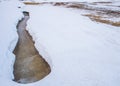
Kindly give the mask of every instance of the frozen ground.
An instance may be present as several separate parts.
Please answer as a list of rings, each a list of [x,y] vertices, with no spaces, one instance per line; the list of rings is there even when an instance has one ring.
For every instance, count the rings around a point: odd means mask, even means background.
[[[0,76],[0,82],[1,86],[56,86],[120,86],[120,57],[119,59],[120,53],[120,33],[120,28],[118,27],[113,26],[100,23],[92,22],[89,18],[82,16],[80,10],[77,11],[77,10],[60,7],[53,6],[49,5],[33,6],[28,6],[24,9],[30,12],[30,19],[28,23],[28,30],[32,36],[34,41],[35,41],[35,46],[41,54],[46,60],[50,65],[52,70],[50,74],[42,80],[35,83],[27,84],[19,84],[12,81],[13,78],[12,73],[13,69],[12,69],[14,61],[14,56],[12,53],[18,38],[16,33],[16,25],[18,21],[22,16],[19,9],[17,8],[18,4],[11,2],[0,2],[0,12],[1,10],[0,18],[2,22],[1,22],[0,26],[1,30],[0,35],[0,69],[1,67]]]

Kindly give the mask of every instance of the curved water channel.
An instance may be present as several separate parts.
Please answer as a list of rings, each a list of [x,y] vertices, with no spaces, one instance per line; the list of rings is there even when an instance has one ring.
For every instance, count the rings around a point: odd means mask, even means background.
[[[16,60],[14,66],[14,77],[16,78],[13,80],[19,83],[31,83],[39,80],[43,78],[50,73],[51,70],[49,65],[48,64],[42,57],[38,52],[34,46],[34,42],[33,42],[32,38],[26,30],[25,27],[26,29],[26,23],[29,18],[29,16],[28,12],[22,12],[24,13],[24,17],[18,24],[17,29],[18,27],[18,31],[19,39],[17,45],[14,51],[14,53],[16,56]]]

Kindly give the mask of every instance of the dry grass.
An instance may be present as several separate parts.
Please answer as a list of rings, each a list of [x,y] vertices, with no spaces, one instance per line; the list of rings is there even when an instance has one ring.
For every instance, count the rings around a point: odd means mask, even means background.
[[[81,9],[85,8],[85,5],[83,4],[70,4],[72,5],[68,5],[67,8],[75,8],[80,9],[81,7]]]
[[[88,7],[90,6],[85,3],[86,2],[81,3],[69,2],[65,3],[67,2],[54,2],[56,3],[51,3],[55,6],[63,6],[67,8],[84,9],[83,10],[94,12],[95,14],[99,14],[98,15],[90,14],[83,15],[88,17],[93,21],[94,21],[102,23],[109,24],[115,26],[120,26],[120,22],[115,22],[111,20],[107,19],[104,19],[106,18],[101,16],[107,16],[108,18],[111,17],[119,18],[120,16],[120,11],[111,10],[100,8],[94,8]],[[95,3],[91,3],[96,5],[99,4],[109,4],[113,2],[93,2]]]
[[[34,2],[22,2],[26,5],[40,5],[42,3]]]
[[[66,2],[56,2],[51,4],[55,5],[53,6],[64,6],[68,3]]]
[[[115,26],[118,26],[119,28],[120,24],[120,20],[119,22],[115,22],[108,20],[106,20],[102,17],[97,15],[87,14],[85,15],[83,15],[88,17],[93,21],[94,21],[107,24]]]
[[[101,15],[106,15],[109,16],[114,17],[118,17],[119,19],[120,15],[120,11],[109,10],[107,9],[93,8],[89,7],[86,3],[82,3],[68,2],[47,2],[49,3],[45,2],[41,3],[33,2],[24,2],[24,4],[28,5],[32,5],[47,4],[52,4],[54,6],[63,6],[69,8],[81,9],[85,10],[94,11],[95,13],[99,13],[100,15],[99,16],[97,15],[93,15],[91,14],[83,15],[89,17],[90,19],[94,21],[103,23],[108,24],[115,26],[120,26],[120,22],[114,22],[110,20],[108,20],[102,17]],[[95,3],[91,3],[96,5],[99,4],[109,4],[113,2],[93,2]]]
[[[85,9],[87,7],[84,3],[80,3],[70,2],[53,2],[55,3],[50,3],[54,6],[64,6],[68,8],[74,8],[81,9]]]
[[[111,4],[113,2],[92,2],[95,3],[106,4]]]

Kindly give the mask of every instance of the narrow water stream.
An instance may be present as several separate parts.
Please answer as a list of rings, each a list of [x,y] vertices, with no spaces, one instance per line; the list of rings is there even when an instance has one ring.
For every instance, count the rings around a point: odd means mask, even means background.
[[[43,78],[50,73],[51,70],[49,65],[48,64],[42,57],[38,52],[34,46],[34,42],[33,42],[32,38],[26,30],[26,23],[29,18],[29,13],[25,12],[24,13],[24,18],[19,22],[17,27],[18,29],[19,40],[17,45],[14,51],[14,53],[16,56],[16,60],[14,66],[14,77],[16,78],[13,80],[19,83],[31,83],[39,80]]]

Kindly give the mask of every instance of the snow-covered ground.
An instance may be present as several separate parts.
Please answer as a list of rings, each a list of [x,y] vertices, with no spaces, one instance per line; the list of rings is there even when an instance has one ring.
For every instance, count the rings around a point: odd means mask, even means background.
[[[28,29],[36,43],[34,44],[41,53],[41,50],[39,46],[44,46],[44,49],[49,53],[50,57],[51,60],[52,58],[52,65],[53,65],[51,74],[49,76],[50,82],[46,77],[46,83],[42,84],[46,86],[49,83],[50,86],[56,86],[60,85],[65,86],[75,86],[79,85],[84,86],[97,86],[95,85],[102,86],[114,86],[112,85],[119,86],[120,84],[119,82],[120,78],[119,74],[120,72],[119,65],[120,59],[119,60],[120,52],[120,43],[119,36],[120,38],[119,32],[120,32],[119,28],[110,26],[109,25],[99,24],[92,22],[89,19],[82,16],[75,11],[67,8],[49,6],[45,5],[46,6],[38,6],[34,7],[32,6],[28,7],[28,11],[30,12],[30,19],[28,23]]]
[[[29,31],[32,36],[34,41],[35,41],[35,45],[39,52],[46,60],[50,65],[52,70],[50,74],[48,76],[41,80],[35,83],[27,84],[19,84],[12,81],[13,77],[13,65],[15,57],[13,53],[12,52],[15,46],[18,39],[16,28],[16,27],[18,20],[22,18],[21,10],[18,8],[18,4],[21,5],[17,2],[7,1],[2,1],[4,2],[0,2],[0,20],[2,21],[0,24],[1,31],[0,32],[0,69],[1,67],[0,74],[0,86],[56,86],[120,86],[120,57],[119,59],[120,53],[120,28],[104,24],[94,22],[90,20],[90,19],[83,16],[79,13],[80,10],[78,11],[71,9],[61,7],[57,7],[49,5],[33,6],[28,6],[23,10],[27,10],[30,14],[30,18],[28,22],[28,26],[27,30]]]
[[[18,38],[18,36],[16,32],[17,30],[16,31],[16,26],[20,18],[21,19],[23,16],[20,10],[21,9],[16,8],[20,5],[19,3],[14,1],[15,2],[11,1],[11,2],[6,1],[2,1],[4,2],[0,2],[0,27],[1,31],[0,32],[0,69],[1,67],[0,72],[0,78],[4,77],[12,79],[10,78],[13,78],[13,74],[12,72],[14,71],[10,70],[13,68],[14,58],[15,60],[14,55],[15,54],[12,54],[13,49],[14,50],[16,42],[17,42]]]
[[[6,84],[7,84],[7,79],[10,80],[14,78],[13,73],[13,66],[15,58],[15,55],[12,53],[18,40],[18,38],[16,26],[18,22],[23,16],[20,9],[18,9],[18,6],[23,6],[21,5],[20,4],[20,3],[16,1],[4,1],[0,2],[0,28],[1,32],[0,30],[0,85],[3,86],[9,86],[9,82],[8,85],[3,85]]]
[[[88,16],[90,19],[98,22],[109,24],[116,26],[120,26],[120,9],[119,4],[120,6],[120,1],[118,2],[81,2],[77,3],[79,2],[75,3],[72,2],[70,3],[71,2],[67,3],[69,2],[65,3],[65,1],[63,5],[63,3],[59,4],[61,3],[53,3],[53,5],[57,6],[61,6],[67,8],[71,8],[78,11],[79,9],[82,15],[84,15]]]
[[[112,2],[116,1],[120,1],[118,0],[24,0],[22,1],[26,1],[39,2],[101,2],[101,1],[105,2],[114,1]]]

